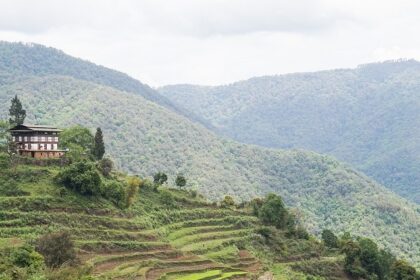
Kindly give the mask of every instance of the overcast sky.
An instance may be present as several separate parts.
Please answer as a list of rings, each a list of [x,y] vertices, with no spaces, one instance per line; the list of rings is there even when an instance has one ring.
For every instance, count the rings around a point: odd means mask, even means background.
[[[126,73],[152,86],[158,86],[177,83],[213,84],[223,84],[256,76],[327,69],[352,67],[369,62],[401,58],[415,58],[420,60],[420,1],[356,0],[163,0],[67,0],[0,0],[0,40],[34,42],[61,49],[67,53]]]

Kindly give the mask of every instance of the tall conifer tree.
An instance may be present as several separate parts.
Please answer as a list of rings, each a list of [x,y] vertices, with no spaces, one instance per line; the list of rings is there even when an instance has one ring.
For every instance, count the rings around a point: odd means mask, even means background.
[[[23,124],[26,117],[26,110],[24,110],[21,102],[16,95],[11,101],[11,106],[9,110],[9,116],[10,114],[9,122],[11,126],[13,126]]]
[[[93,153],[94,157],[98,160],[101,160],[103,157],[105,153],[105,147],[103,139],[103,134],[101,128],[98,127],[95,134],[94,143]]]

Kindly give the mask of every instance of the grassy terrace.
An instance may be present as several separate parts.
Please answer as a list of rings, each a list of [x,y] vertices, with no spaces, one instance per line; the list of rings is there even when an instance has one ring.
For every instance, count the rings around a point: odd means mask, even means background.
[[[278,279],[301,279],[305,274],[297,271],[308,269],[311,265],[325,267],[330,266],[332,272],[337,262],[332,261],[316,263],[316,258],[311,264],[304,260],[311,260],[317,248],[312,241],[286,238],[283,232],[277,231],[280,238],[278,253],[270,255],[265,254],[272,251],[272,245],[268,244],[258,249],[251,246],[253,239],[262,237],[256,234],[256,229],[261,227],[259,220],[244,210],[219,208],[189,192],[163,188],[157,192],[150,189],[141,189],[135,203],[129,209],[121,210],[109,201],[98,197],[85,197],[67,190],[63,192],[52,180],[58,169],[53,167],[29,167],[17,169],[21,193],[11,195],[0,190],[0,249],[12,246],[19,246],[46,233],[65,230],[70,232],[77,248],[79,258],[95,279],[229,279],[253,279],[268,269],[272,270]],[[299,278],[284,278],[284,274],[294,275]],[[276,265],[271,261],[277,259],[280,263]],[[316,279],[341,279],[342,278],[320,278]],[[167,201],[168,194],[172,199]],[[319,274],[324,271],[313,271]]]
[[[246,264],[236,268],[219,260],[233,258],[240,253],[234,243],[246,239],[253,230],[256,219],[239,211],[219,208],[211,205],[199,198],[194,197],[186,192],[175,190],[164,190],[171,194],[175,205],[167,205],[162,201],[160,193],[149,190],[141,190],[137,201],[129,210],[120,210],[110,202],[96,197],[86,198],[69,191],[59,193],[59,187],[55,185],[52,179],[58,168],[29,167],[19,170],[19,166],[16,172],[25,172],[19,176],[19,186],[24,192],[17,195],[0,194],[0,249],[9,246],[17,246],[29,240],[33,240],[45,233],[63,230],[71,232],[78,250],[79,257],[91,270],[96,279],[227,279],[248,278],[257,271],[247,271]]]

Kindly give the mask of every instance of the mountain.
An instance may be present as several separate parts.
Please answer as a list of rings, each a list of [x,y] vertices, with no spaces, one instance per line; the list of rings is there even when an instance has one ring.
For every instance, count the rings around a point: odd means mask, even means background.
[[[221,138],[201,125],[166,107],[146,99],[141,95],[59,73],[39,76],[18,74],[0,86],[0,110],[6,114],[12,97],[17,93],[28,113],[28,121],[67,127],[78,124],[92,128],[101,127],[104,132],[107,151],[119,167],[132,174],[150,176],[159,171],[165,171],[172,181],[176,173],[183,173],[188,179],[188,188],[197,189],[211,199],[219,199],[228,194],[234,195],[237,200],[248,199],[271,192],[279,193],[290,207],[298,207],[309,230],[318,234],[322,228],[332,228],[338,233],[348,231],[374,238],[383,246],[416,263],[420,263],[420,211],[418,206],[404,200],[369,178],[332,158],[312,152],[296,150],[278,150],[243,144]]]
[[[137,94],[148,100],[170,109],[173,111],[185,116],[194,121],[199,122],[210,128],[212,128],[209,124],[193,114],[174,105],[171,101],[154,90],[150,87],[123,73],[79,59],[67,55],[61,51],[56,49],[32,43],[12,43],[0,41],[0,85],[10,83],[22,76],[36,76],[61,75],[75,78],[80,80],[93,82],[100,85],[109,86],[120,90]]]
[[[363,65],[355,69],[344,69],[328,71],[260,77],[223,86],[210,87],[206,86],[184,85],[167,86],[159,89],[160,93],[187,109],[209,121],[219,132],[240,142],[260,145],[273,148],[291,148],[306,149],[331,155],[348,163],[397,193],[420,204],[420,63],[413,60],[405,60]]]

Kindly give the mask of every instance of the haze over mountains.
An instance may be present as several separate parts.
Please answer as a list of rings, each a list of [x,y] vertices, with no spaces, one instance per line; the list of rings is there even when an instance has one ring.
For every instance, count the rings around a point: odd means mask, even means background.
[[[177,100],[178,105],[174,105],[151,88],[118,72],[70,57],[56,50],[37,45],[0,43],[0,109],[6,113],[11,97],[18,94],[28,112],[29,121],[66,127],[79,123],[93,129],[100,126],[104,131],[108,152],[124,170],[134,174],[149,176],[158,171],[165,171],[173,177],[178,172],[184,173],[190,182],[188,187],[197,189],[212,199],[218,199],[229,193],[240,199],[247,199],[270,192],[276,192],[284,197],[288,205],[302,208],[305,222],[313,232],[318,232],[320,228],[332,228],[337,232],[350,231],[374,238],[394,252],[416,263],[420,262],[420,211],[418,207],[386,189],[375,181],[330,157],[307,151],[289,150],[278,150],[243,144],[220,137],[207,129],[187,111],[182,109],[186,104]],[[216,122],[197,109],[196,114],[207,119],[218,129],[224,129],[220,123],[229,123],[239,108],[244,108],[243,113],[247,111],[245,104],[265,100],[256,96],[257,87],[254,100],[239,102],[226,103],[241,105],[226,112],[227,117]],[[301,121],[309,131],[317,122],[315,116],[322,117],[315,114],[303,116]],[[291,101],[290,110],[297,110],[300,98],[288,96]],[[291,114],[289,128],[299,124],[298,117]],[[411,137],[410,131],[403,130],[405,134],[398,137],[401,141]],[[289,114],[283,113],[279,122],[287,124]],[[317,88],[316,78],[305,86]],[[325,92],[325,103],[329,103],[330,89]],[[249,123],[248,128],[263,127]],[[214,115],[218,114],[220,106],[215,109]],[[182,96],[163,92],[168,96]],[[272,115],[278,111],[273,106]],[[336,78],[343,83],[345,78]],[[298,143],[299,137],[292,138]],[[321,141],[325,148],[329,145]],[[414,148],[418,147],[417,143],[413,143]],[[339,138],[333,144],[338,145]],[[296,82],[296,87],[303,86]]]
[[[310,73],[303,73],[253,78],[228,85],[212,87],[189,85],[177,85],[160,88],[159,92],[178,104],[209,121],[219,132],[241,142],[276,148],[302,148],[332,155],[341,160],[349,163],[392,190],[415,202],[420,203],[420,63],[413,60],[403,60],[363,65],[355,69],[343,69]]]

